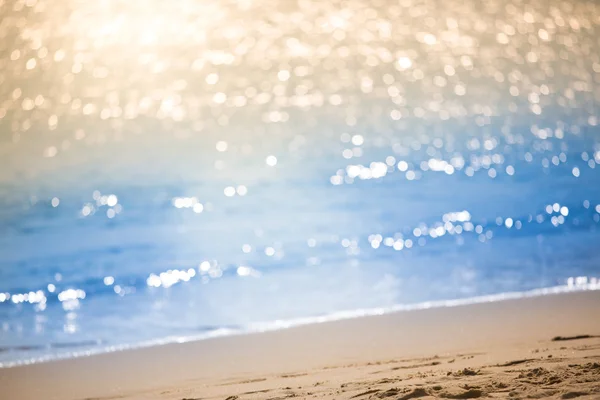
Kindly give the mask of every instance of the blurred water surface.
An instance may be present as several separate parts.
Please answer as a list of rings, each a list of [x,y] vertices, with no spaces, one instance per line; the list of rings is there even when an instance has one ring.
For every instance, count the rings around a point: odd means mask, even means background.
[[[600,273],[600,143],[597,111],[600,98],[600,11],[596,2],[444,1],[181,1],[0,1],[0,366],[37,358],[153,341],[222,334],[284,324],[280,321],[362,309],[447,300],[565,285],[573,287],[597,284]]]

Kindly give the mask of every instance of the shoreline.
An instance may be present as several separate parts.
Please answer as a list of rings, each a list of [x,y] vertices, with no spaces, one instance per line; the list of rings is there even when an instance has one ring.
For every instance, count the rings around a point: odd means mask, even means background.
[[[78,350],[34,357],[26,357],[16,360],[0,361],[0,371],[5,368],[13,368],[23,366],[61,361],[126,351],[144,349],[172,344],[182,344],[214,339],[277,331],[309,325],[326,323],[373,316],[386,315],[402,312],[459,307],[472,305],[506,301],[561,294],[600,290],[600,279],[591,278],[591,280],[586,278],[586,282],[574,285],[560,285],[517,292],[509,292],[458,299],[433,301],[376,308],[361,309],[337,312],[321,316],[294,318],[269,322],[259,322],[240,329],[228,328],[220,328],[200,334],[181,336],[173,336],[130,344],[121,344],[106,346],[94,346],[85,350]]]
[[[325,371],[341,365],[375,363],[396,358],[429,357],[468,353],[491,354],[487,359],[523,357],[523,349],[549,345],[554,337],[592,336],[588,340],[600,342],[595,336],[600,334],[600,291],[592,290],[474,304],[445,308],[427,308],[410,312],[399,312],[297,326],[287,329],[214,338],[204,340],[163,345],[0,369],[0,388],[9,399],[76,399],[120,397],[125,398],[206,398],[202,396],[163,397],[156,395],[172,387],[205,393],[222,393],[222,382],[233,379],[252,380],[259,376],[302,374],[318,369]],[[226,386],[237,397],[238,385]]]

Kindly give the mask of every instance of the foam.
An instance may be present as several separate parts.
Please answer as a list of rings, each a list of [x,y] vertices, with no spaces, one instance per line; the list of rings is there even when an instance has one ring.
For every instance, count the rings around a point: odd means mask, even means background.
[[[57,352],[36,357],[32,357],[9,361],[0,362],[0,368],[8,368],[20,366],[96,355],[177,343],[186,343],[215,338],[257,333],[269,332],[301,326],[331,322],[364,317],[381,315],[399,312],[408,312],[428,309],[465,306],[476,304],[498,302],[510,300],[595,290],[600,290],[600,280],[593,279],[589,281],[586,278],[585,283],[563,285],[518,292],[509,292],[461,299],[432,301],[410,304],[404,304],[387,307],[350,310],[337,312],[322,316],[300,318],[254,323],[238,329],[228,328],[218,328],[198,335],[178,336],[173,336],[130,344],[126,344],[97,347],[80,351]]]

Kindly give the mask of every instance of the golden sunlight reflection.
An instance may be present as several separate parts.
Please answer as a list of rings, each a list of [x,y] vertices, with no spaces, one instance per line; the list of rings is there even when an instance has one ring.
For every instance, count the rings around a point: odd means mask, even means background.
[[[599,202],[600,5],[595,1],[571,0],[558,2],[401,0],[386,1],[158,0],[0,0],[0,268],[9,272],[0,284],[0,321],[16,314],[19,321],[0,326],[13,340],[42,340],[46,331],[60,338],[94,335],[127,313],[155,327],[161,324],[191,330],[204,326],[293,317],[416,301],[545,288],[553,285],[578,289],[597,286]],[[128,331],[133,343],[147,333],[132,323],[105,329]],[[166,330],[147,335],[171,336]]]

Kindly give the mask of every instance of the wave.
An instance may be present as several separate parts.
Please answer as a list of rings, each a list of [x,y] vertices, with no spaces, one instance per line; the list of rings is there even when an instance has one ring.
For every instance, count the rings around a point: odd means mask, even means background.
[[[66,343],[56,343],[43,346],[28,346],[0,347],[0,353],[10,351],[16,352],[18,359],[0,362],[0,368],[7,368],[53,361],[91,356],[95,355],[178,343],[180,344],[215,338],[247,334],[268,332],[297,327],[305,325],[316,324],[401,312],[408,312],[429,309],[455,307],[560,294],[600,290],[600,279],[596,278],[579,277],[569,279],[568,284],[517,292],[509,292],[459,299],[421,302],[412,304],[401,304],[388,307],[349,310],[331,313],[327,315],[252,323],[245,326],[217,327],[205,327],[200,334],[181,336],[172,336],[135,343],[112,345],[105,345],[100,341],[90,341]],[[23,353],[34,350],[46,351],[46,354],[30,357]],[[87,347],[82,350],[76,350],[60,351],[66,349],[78,348]]]

